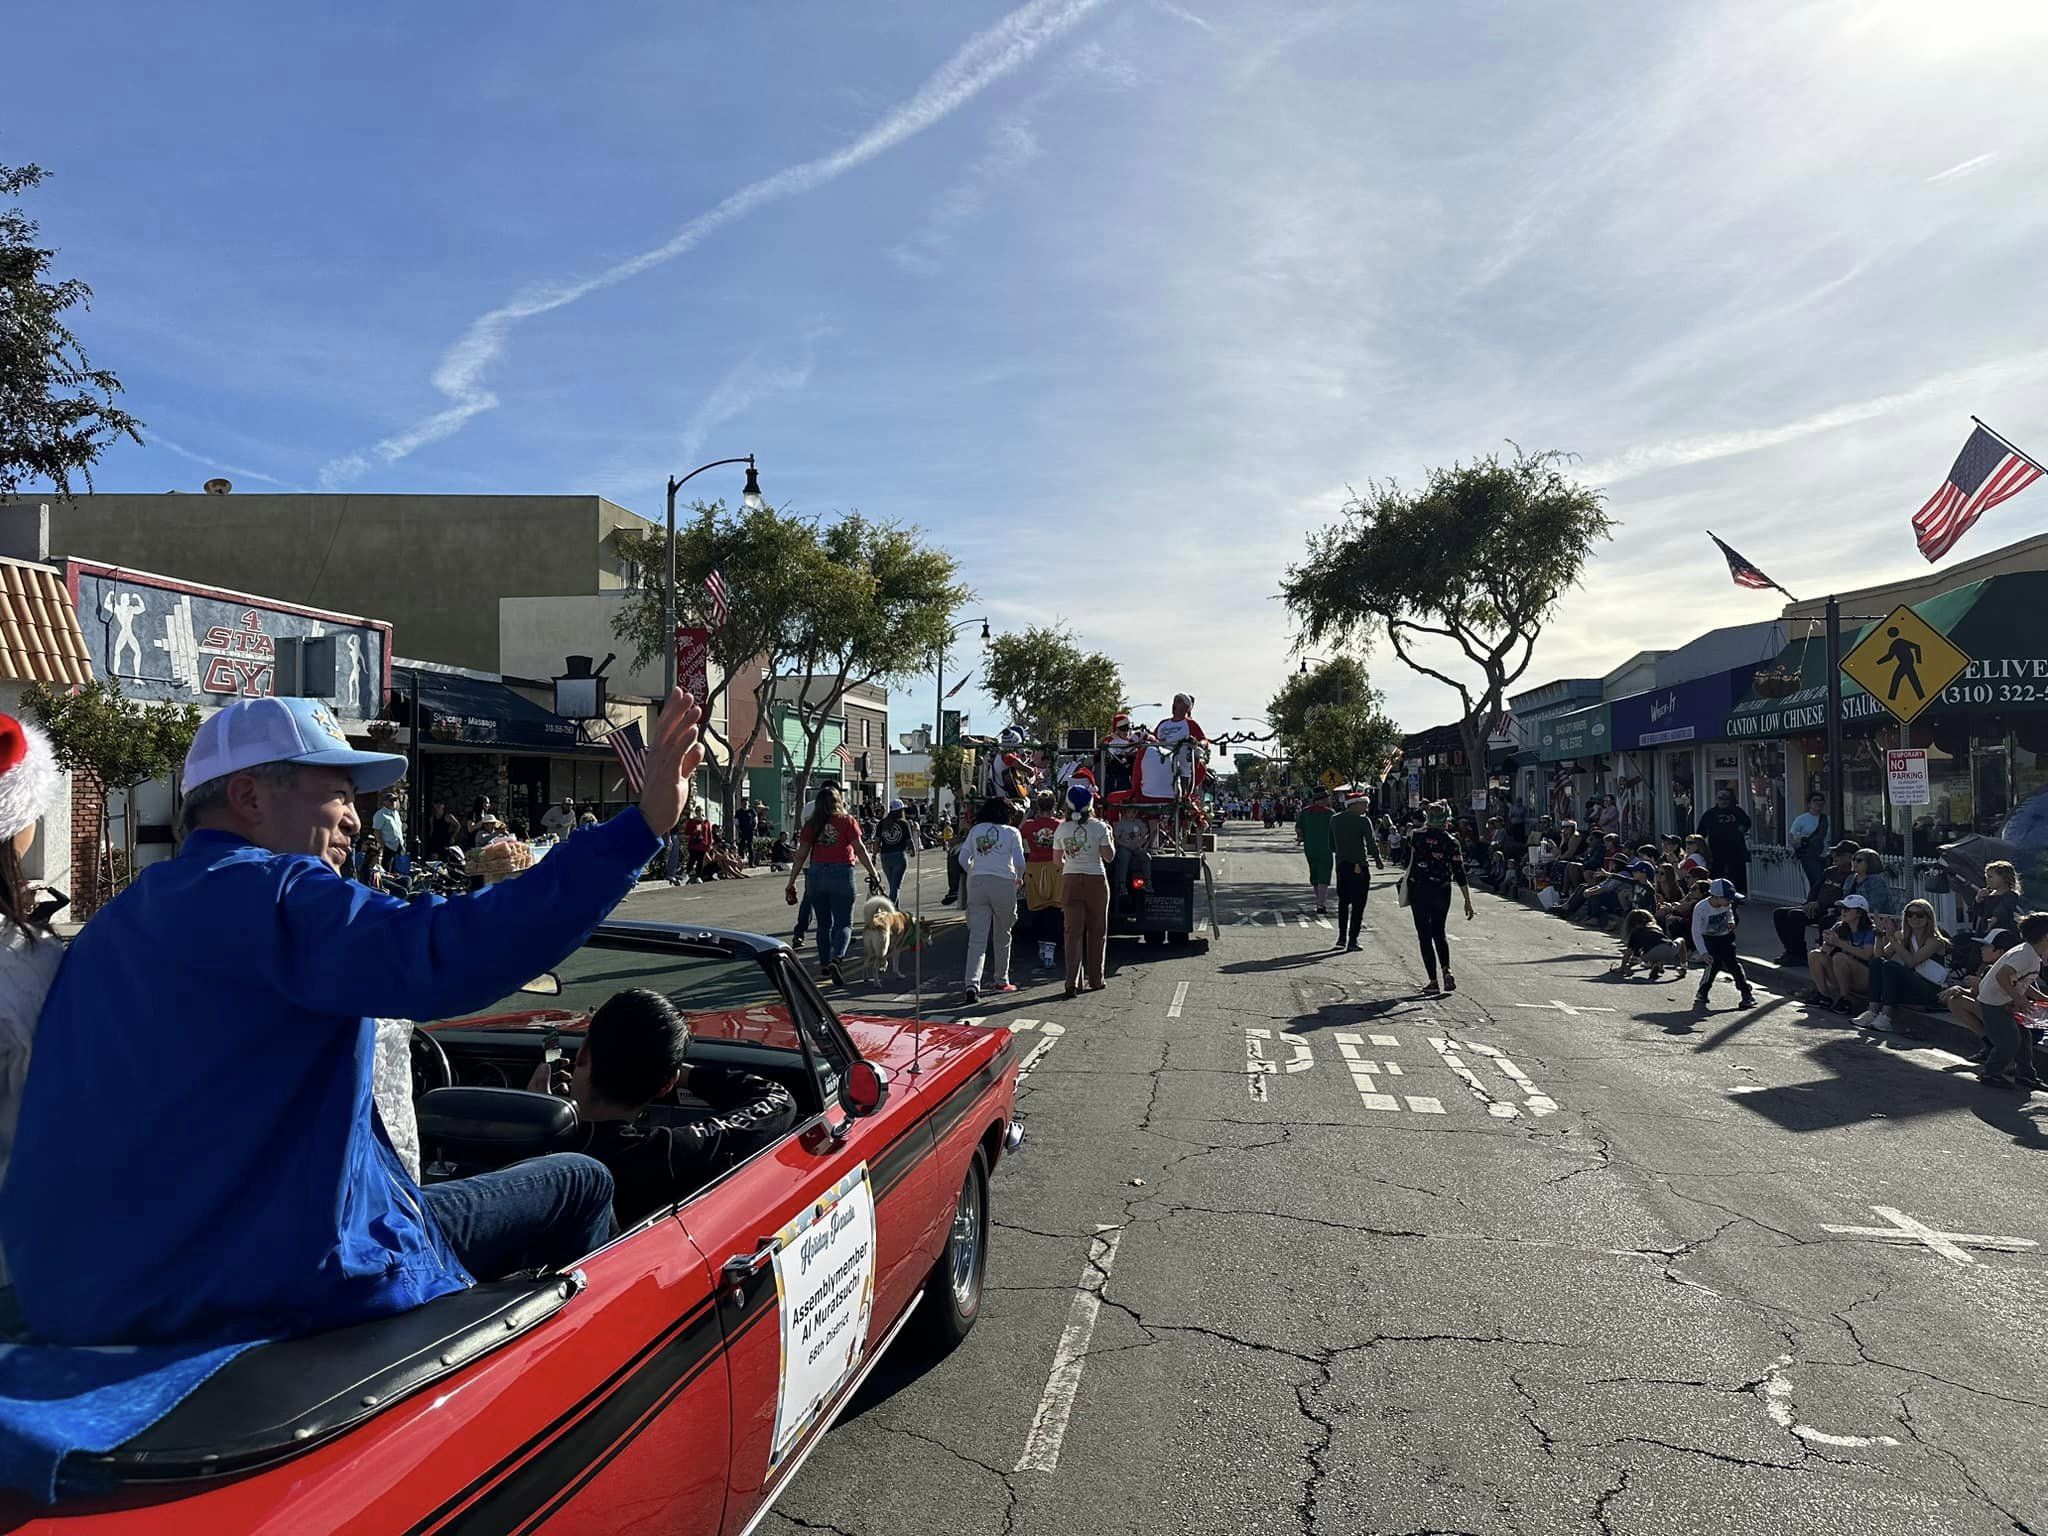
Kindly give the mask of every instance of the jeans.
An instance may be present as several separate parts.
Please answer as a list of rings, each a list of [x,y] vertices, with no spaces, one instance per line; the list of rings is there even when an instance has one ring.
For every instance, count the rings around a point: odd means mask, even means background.
[[[814,861],[807,865],[806,889],[818,922],[820,964],[833,964],[844,956],[849,946],[855,897],[854,870],[851,864],[819,864]]]
[[[1778,908],[1771,914],[1774,929],[1786,955],[1798,954],[1803,958],[1808,949],[1807,930],[1811,921],[1801,905]]]
[[[1878,960],[1873,963],[1870,973],[1870,992],[1873,1003],[1886,1008],[1901,1004],[1909,1006],[1929,1006],[1938,999],[1941,988],[1903,963],[1895,960]]]
[[[1092,988],[1104,985],[1109,887],[1107,875],[1065,874],[1061,884],[1062,908],[1064,919],[1066,986],[1077,989],[1084,980]]]
[[[985,956],[989,963],[988,987],[995,988],[1007,984],[1013,930],[1017,906],[1016,881],[1007,875],[972,875],[967,878],[965,904],[968,921],[968,939],[964,985],[970,989],[980,988]]]
[[[1411,911],[1426,972],[1433,983],[1437,979],[1439,966],[1447,973],[1452,969],[1445,927],[1451,900],[1451,887],[1448,883],[1420,882],[1411,878],[1409,883]]]
[[[889,898],[893,904],[897,902],[901,884],[906,873],[908,857],[906,852],[884,850],[880,855],[880,862],[886,879]]]
[[[1623,893],[1619,891],[1597,890],[1584,903],[1584,911],[1588,917],[1597,921],[1603,921],[1609,917],[1618,917],[1623,909]]]
[[[612,1176],[603,1163],[582,1154],[564,1153],[533,1158],[502,1169],[425,1187],[422,1192],[427,1210],[458,1259],[477,1280],[489,1282],[533,1268],[557,1269],[572,1264],[615,1236]]]
[[[1737,985],[1739,996],[1746,997],[1750,995],[1750,986],[1732,935],[1708,935],[1705,939],[1705,956],[1703,973],[1697,992],[1698,998],[1704,1002],[1714,980],[1721,974],[1728,974]]]
[[[1364,918],[1369,889],[1369,876],[1363,863],[1340,862],[1335,870],[1338,907],[1338,942],[1348,945],[1356,944]]]
[[[1986,1079],[2002,1078],[2030,1082],[2038,1080],[2033,1061],[2031,1036],[2019,1026],[2012,1005],[1980,1001],[1988,1054],[1980,1069]]]

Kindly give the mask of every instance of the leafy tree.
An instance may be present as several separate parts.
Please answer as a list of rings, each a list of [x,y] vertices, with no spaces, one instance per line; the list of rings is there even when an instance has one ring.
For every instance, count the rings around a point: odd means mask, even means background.
[[[805,614],[818,597],[820,569],[816,532],[808,521],[768,508],[730,513],[722,502],[694,504],[689,522],[678,522],[676,556],[678,621],[710,625],[703,582],[713,569],[722,567],[730,596],[727,623],[711,628],[709,650],[714,669],[703,708],[708,722],[739,679],[748,679],[755,706],[752,728],[740,743],[707,723],[706,736],[721,752],[724,764],[716,768],[728,827],[732,825],[745,784],[745,765],[772,719],[773,687],[801,638]],[[665,529],[650,529],[641,533],[621,531],[617,538],[621,558],[636,563],[643,576],[612,619],[615,636],[633,649],[635,669],[661,656],[670,641],[663,631],[667,557]],[[758,660],[760,673],[748,672]]]
[[[1365,664],[1353,657],[1340,655],[1306,672],[1291,674],[1267,705],[1267,717],[1301,773],[1317,780],[1328,772],[1347,782],[1376,782],[1401,741],[1401,730],[1384,712],[1382,695],[1370,685]]]
[[[91,489],[91,468],[112,441],[124,436],[140,444],[139,422],[113,402],[122,387],[113,372],[92,368],[79,342],[62,317],[73,307],[89,308],[91,290],[81,279],[50,280],[54,249],[37,245],[39,227],[15,203],[0,207],[0,496],[12,495],[23,485],[51,481],[60,497],[70,496],[72,472],[80,473]],[[10,198],[39,184],[46,173],[34,164],[12,167],[0,163],[0,198]]]
[[[954,744],[933,747],[930,756],[930,779],[933,791],[933,804],[936,805],[937,791],[941,789],[950,790],[958,798],[960,794],[965,771],[965,751],[960,745]]]
[[[1256,754],[1238,753],[1233,758],[1240,790],[1253,791],[1264,785],[1270,776],[1271,764],[1269,760]]]
[[[83,891],[74,893],[76,912],[86,915],[117,892],[133,872],[135,847],[132,791],[143,782],[174,776],[182,764],[201,720],[196,704],[147,703],[127,699],[116,682],[95,680],[67,690],[36,682],[23,689],[23,704],[48,736],[58,766],[98,787],[102,805],[110,811],[116,792],[126,801],[120,861],[113,859],[111,814],[101,815],[99,867],[85,876]]]
[[[983,687],[1035,741],[1052,741],[1063,727],[1095,725],[1104,729],[1123,700],[1123,682],[1116,665],[1105,653],[1085,651],[1065,627],[1033,627],[1019,633],[996,636],[989,645]]]
[[[819,530],[812,604],[801,616],[792,644],[791,669],[803,684],[797,698],[788,700],[804,742],[804,756],[795,778],[796,803],[806,805],[828,723],[843,714],[843,700],[851,688],[908,675],[946,643],[951,613],[972,595],[960,582],[954,556],[923,543],[919,531],[868,519],[855,511]]]
[[[1612,534],[1602,491],[1577,484],[1562,471],[1568,456],[1556,451],[1526,453],[1517,447],[1511,460],[1495,456],[1431,471],[1421,490],[1374,484],[1343,508],[1338,522],[1309,536],[1306,560],[1289,568],[1281,592],[1307,643],[1387,639],[1403,664],[1454,689],[1461,703],[1460,731],[1469,764],[1482,776],[1488,727],[1501,708],[1507,690],[1527,669],[1536,641],[1560,598],[1577,581],[1595,545]]]

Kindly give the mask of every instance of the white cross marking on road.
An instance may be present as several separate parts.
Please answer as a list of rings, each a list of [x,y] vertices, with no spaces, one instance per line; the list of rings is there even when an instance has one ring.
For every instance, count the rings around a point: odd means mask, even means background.
[[[1409,1109],[1414,1112],[1422,1113],[1441,1114],[1445,1113],[1440,1099],[1432,1096],[1420,1096],[1408,1095],[1406,1099]]]
[[[1517,1003],[1513,1006],[1526,1009],[1553,1010],[1575,1017],[1582,1014],[1615,1012],[1614,1008],[1595,1006],[1573,1006],[1562,1001],[1553,999],[1545,1003]]]
[[[1370,1042],[1376,1046],[1398,1047],[1399,1043],[1398,1038],[1390,1034],[1381,1034],[1375,1033],[1370,1035]]]
[[[1894,1208],[1874,1205],[1869,1208],[1892,1226],[1870,1227],[1822,1224],[1822,1230],[1837,1234],[1921,1244],[1957,1264],[1973,1264],[1975,1259],[1964,1250],[1964,1245],[2008,1252],[2028,1250],[2039,1246],[2037,1241],[2013,1237],[1938,1231]]]

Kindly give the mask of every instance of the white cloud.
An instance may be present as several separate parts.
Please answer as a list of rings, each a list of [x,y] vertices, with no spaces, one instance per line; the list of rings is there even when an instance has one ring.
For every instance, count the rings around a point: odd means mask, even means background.
[[[1998,158],[1998,152],[1994,151],[1977,155],[1951,166],[1947,169],[1925,179],[1930,185],[1969,175],[1986,167]]]
[[[238,480],[255,481],[290,489],[285,481],[262,472],[224,463],[218,457],[193,451],[152,430],[145,432],[145,446],[164,449],[178,456],[211,469],[215,475],[226,475]]]
[[[368,452],[340,456],[321,470],[323,485],[358,477],[376,462],[391,464],[456,433],[472,418],[497,406],[499,397],[483,384],[485,373],[502,357],[515,324],[562,308],[676,259],[718,230],[765,205],[808,193],[863,165],[939,123],[990,86],[1020,69],[1106,0],[1031,0],[968,41],[916,91],[848,146],[752,182],[685,224],[667,241],[586,279],[535,285],[476,319],[445,355],[431,378],[435,389],[452,403],[417,424],[374,445]]]
[[[693,466],[713,431],[744,414],[750,407],[769,396],[798,393],[806,387],[814,369],[816,332],[804,338],[800,357],[778,363],[757,349],[720,379],[686,423],[678,448],[679,461]]]

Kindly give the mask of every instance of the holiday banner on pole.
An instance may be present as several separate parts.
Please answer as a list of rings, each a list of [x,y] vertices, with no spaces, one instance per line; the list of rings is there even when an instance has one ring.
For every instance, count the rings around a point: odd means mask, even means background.
[[[678,625],[675,640],[677,685],[701,704],[709,690],[708,676],[710,631],[706,628]]]

